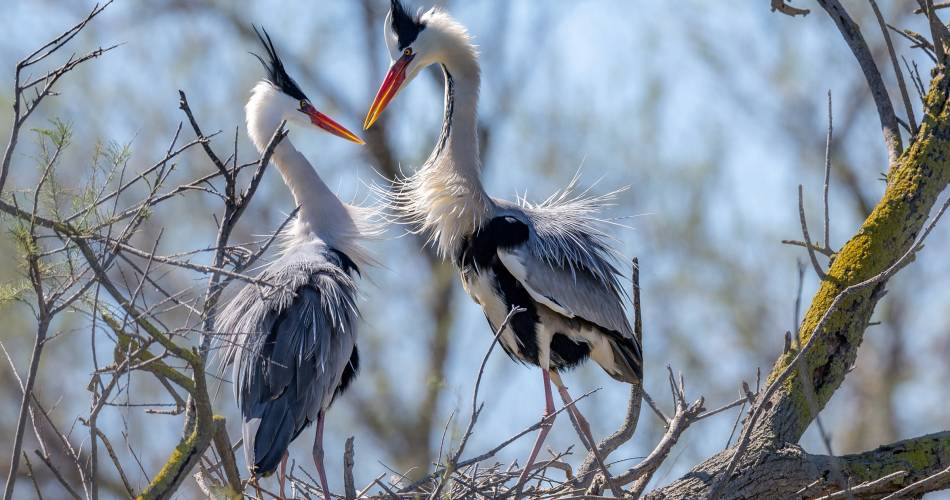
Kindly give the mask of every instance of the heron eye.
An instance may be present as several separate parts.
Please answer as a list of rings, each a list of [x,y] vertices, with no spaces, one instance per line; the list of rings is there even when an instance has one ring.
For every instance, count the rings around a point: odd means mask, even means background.
[[[403,55],[406,56],[411,56],[413,53],[412,49],[407,47],[403,51]]]

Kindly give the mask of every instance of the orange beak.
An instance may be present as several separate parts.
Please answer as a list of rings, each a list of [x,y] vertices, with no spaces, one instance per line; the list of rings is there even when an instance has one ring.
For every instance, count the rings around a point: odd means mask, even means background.
[[[341,125],[336,122],[326,115],[318,111],[311,105],[308,104],[302,107],[300,111],[306,114],[314,125],[332,134],[361,145],[366,144],[363,140]]]
[[[413,54],[409,55],[404,55],[394,62],[379,89],[372,105],[370,108],[363,125],[365,131],[375,123],[382,112],[399,91],[406,78],[406,70],[408,65],[416,55]]]

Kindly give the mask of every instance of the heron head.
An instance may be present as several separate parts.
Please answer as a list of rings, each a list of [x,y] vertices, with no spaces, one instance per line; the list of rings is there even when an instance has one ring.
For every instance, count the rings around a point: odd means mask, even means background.
[[[457,24],[446,14],[435,9],[413,16],[399,0],[391,0],[391,8],[384,25],[384,34],[393,62],[377,94],[364,122],[364,129],[370,128],[394,97],[427,66],[445,60],[452,46],[450,28]]]
[[[294,80],[287,72],[268,33],[262,28],[263,34],[255,27],[254,29],[266,53],[266,59],[260,56],[252,53],[263,65],[267,73],[266,82],[272,91],[266,93],[266,105],[271,113],[280,114],[280,119],[304,125],[311,125],[337,136],[359,144],[364,144],[364,141],[329,117],[316,109]]]

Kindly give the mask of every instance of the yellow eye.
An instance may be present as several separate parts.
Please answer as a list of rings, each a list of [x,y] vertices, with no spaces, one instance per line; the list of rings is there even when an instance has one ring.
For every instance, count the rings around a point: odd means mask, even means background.
[[[307,100],[301,100],[299,104],[300,104],[300,108],[302,109],[306,108],[309,104]]]
[[[407,47],[408,48],[404,49],[403,54],[405,56],[411,56],[413,52],[412,49]]]

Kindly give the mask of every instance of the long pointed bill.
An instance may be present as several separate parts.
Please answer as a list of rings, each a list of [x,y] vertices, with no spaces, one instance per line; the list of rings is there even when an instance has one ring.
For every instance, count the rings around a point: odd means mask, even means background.
[[[364,130],[368,129],[375,123],[382,112],[399,91],[406,78],[406,68],[415,55],[404,55],[394,62],[379,89],[372,105],[370,108],[363,125]]]
[[[308,105],[301,110],[308,115],[312,123],[318,127],[332,134],[361,145],[365,144],[363,140],[327,116]]]

